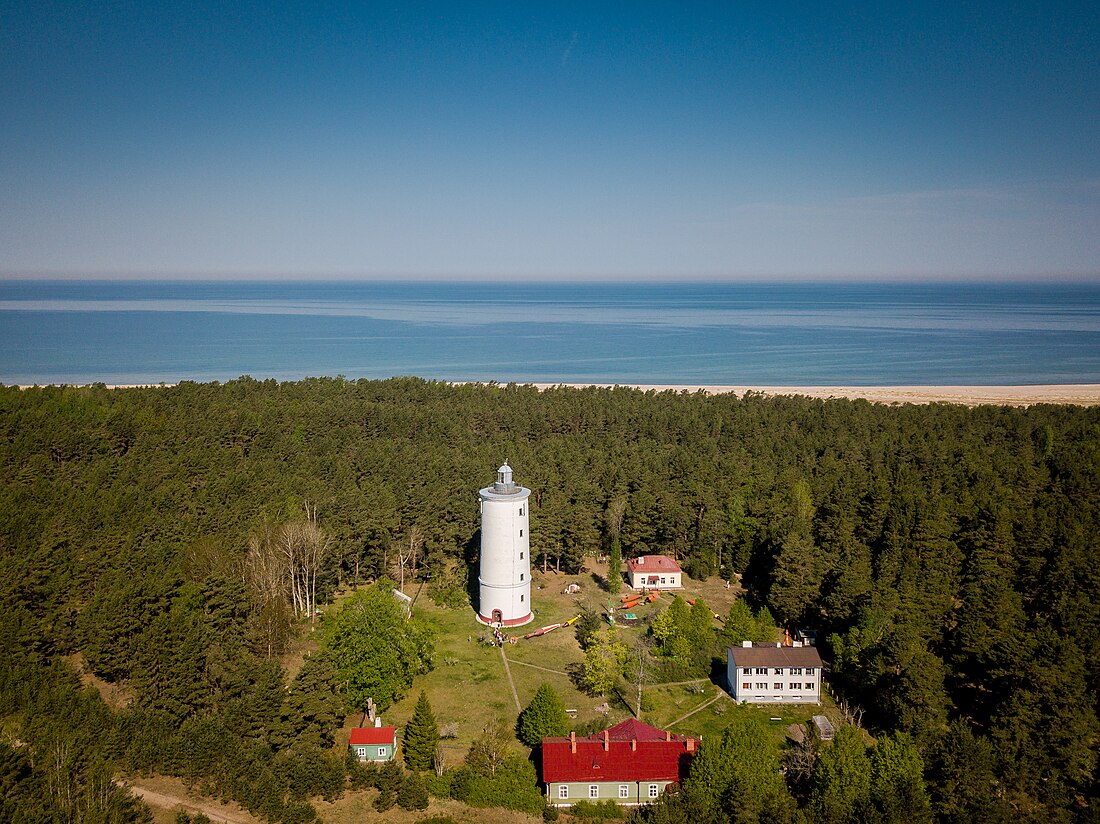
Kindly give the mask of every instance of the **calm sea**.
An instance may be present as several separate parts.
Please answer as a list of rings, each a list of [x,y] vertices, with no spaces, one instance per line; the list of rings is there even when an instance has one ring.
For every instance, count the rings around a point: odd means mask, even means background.
[[[418,283],[0,282],[0,383],[143,383],[226,380],[243,375],[287,380],[319,375],[378,378],[405,374],[444,380],[768,385],[1100,383],[1100,285],[924,285],[532,284],[518,280],[506,283]]]

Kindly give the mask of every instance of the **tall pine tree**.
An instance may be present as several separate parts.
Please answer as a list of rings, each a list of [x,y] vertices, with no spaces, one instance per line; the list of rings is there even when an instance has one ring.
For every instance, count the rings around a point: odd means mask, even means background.
[[[517,724],[517,734],[521,741],[532,747],[537,746],[545,736],[564,736],[568,728],[568,719],[561,699],[550,685],[544,683],[539,687],[531,701],[520,715]]]
[[[431,770],[440,737],[437,723],[425,693],[421,691],[414,713],[405,729],[403,740],[403,750],[405,763],[409,769],[417,771]]]
[[[612,538],[608,562],[607,587],[609,592],[613,595],[617,595],[621,590],[623,582],[623,572],[621,548],[621,542],[619,537],[616,533]]]

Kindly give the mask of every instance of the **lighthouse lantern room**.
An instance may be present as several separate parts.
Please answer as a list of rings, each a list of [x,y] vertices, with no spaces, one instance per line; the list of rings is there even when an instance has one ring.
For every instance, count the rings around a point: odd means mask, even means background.
[[[481,538],[479,585],[480,598],[478,619],[487,625],[518,626],[532,621],[530,596],[529,505],[530,490],[514,483],[511,468],[507,461],[498,469],[496,483],[480,490]]]

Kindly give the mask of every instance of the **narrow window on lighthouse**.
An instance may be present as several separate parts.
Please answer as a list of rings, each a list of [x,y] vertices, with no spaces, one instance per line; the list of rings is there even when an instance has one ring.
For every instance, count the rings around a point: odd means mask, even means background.
[[[523,531],[521,528],[519,531],[519,536],[522,537],[523,537]]]
[[[524,579],[524,575],[525,574],[521,573],[520,578],[521,581],[525,580]]]
[[[519,509],[519,514],[521,517],[524,513],[524,511],[522,505]]]

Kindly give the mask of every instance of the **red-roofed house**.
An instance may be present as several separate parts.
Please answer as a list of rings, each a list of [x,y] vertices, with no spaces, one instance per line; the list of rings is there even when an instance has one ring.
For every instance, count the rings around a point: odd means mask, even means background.
[[[389,761],[395,758],[397,746],[397,739],[396,726],[377,726],[366,728],[352,728],[349,745],[360,761]]]
[[[652,590],[677,589],[682,587],[682,571],[679,565],[672,559],[663,555],[647,555],[627,560],[628,579],[631,587],[638,590],[647,589]]]
[[[625,805],[645,804],[655,799],[669,786],[686,778],[690,762],[698,746],[698,739],[673,734],[632,719],[593,735],[579,738],[572,732],[569,737],[547,737],[542,740],[542,778],[546,786],[548,803],[555,806],[568,806],[579,801],[610,801]]]

